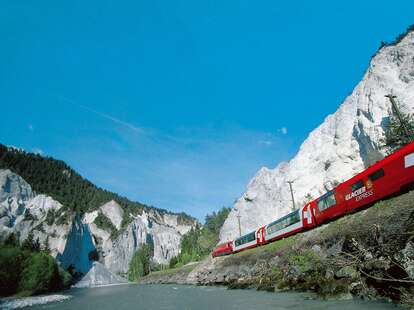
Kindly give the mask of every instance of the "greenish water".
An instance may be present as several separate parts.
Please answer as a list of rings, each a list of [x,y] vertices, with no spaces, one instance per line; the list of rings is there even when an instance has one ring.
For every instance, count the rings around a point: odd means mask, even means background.
[[[247,309],[263,310],[267,309],[280,310],[296,309],[305,310],[309,309],[316,310],[332,309],[339,310],[369,309],[376,310],[396,309],[397,307],[391,304],[378,302],[370,302],[358,300],[334,301],[325,301],[308,299],[313,295],[298,293],[276,293],[260,292],[253,290],[230,290],[220,287],[205,287],[174,285],[125,285],[90,289],[76,289],[66,292],[74,297],[67,301],[35,307],[33,309],[107,310],[125,310],[129,309],[144,310],[150,309],[155,310],[214,310],[221,309],[225,310],[232,309],[242,310]]]

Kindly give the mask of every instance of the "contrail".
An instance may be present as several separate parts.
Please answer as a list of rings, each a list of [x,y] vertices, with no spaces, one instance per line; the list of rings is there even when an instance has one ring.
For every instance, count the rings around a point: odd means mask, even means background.
[[[104,113],[98,111],[84,105],[80,104],[79,104],[68,98],[61,96],[59,96],[59,98],[73,105],[77,106],[94,114],[101,117],[126,127],[133,131],[137,132],[138,133],[144,133],[144,129],[137,127],[132,124]]]

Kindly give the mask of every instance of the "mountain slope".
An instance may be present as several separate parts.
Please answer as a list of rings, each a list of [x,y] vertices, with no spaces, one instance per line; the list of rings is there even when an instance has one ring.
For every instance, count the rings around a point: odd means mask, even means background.
[[[388,99],[383,96],[392,93],[397,95],[400,102],[404,103],[410,112],[414,109],[414,29],[410,28],[408,32],[400,37],[392,44],[382,46],[371,60],[369,67],[363,78],[334,114],[328,116],[322,124],[311,133],[301,146],[299,151],[293,159],[287,163],[281,163],[275,169],[261,168],[249,183],[245,192],[236,202],[221,231],[220,238],[223,242],[238,236],[237,214],[241,215],[241,226],[243,234],[282,216],[290,211],[292,205],[287,181],[294,181],[293,187],[296,200],[300,206],[305,200],[307,195],[316,198],[337,184],[349,178],[384,156],[384,151],[381,147],[381,140],[388,122],[391,108]]]
[[[155,209],[162,214],[174,214],[166,210],[147,206],[138,202],[131,201],[126,198],[106,190],[99,188],[89,181],[85,179],[64,162],[50,157],[45,157],[14,148],[5,146],[0,143],[0,169],[9,169],[19,175],[29,183],[35,192],[45,194],[52,197],[57,200],[63,205],[63,209],[77,212],[82,214],[86,212],[94,211],[107,202],[114,200],[119,204],[126,213],[141,214],[143,210]],[[182,222],[195,220],[184,213],[178,214]]]
[[[31,234],[61,262],[63,266],[77,273],[85,274],[92,268],[94,261],[98,261],[111,272],[123,274],[127,272],[130,261],[135,251],[146,243],[151,244],[153,251],[152,262],[166,264],[173,257],[179,255],[181,237],[197,225],[196,220],[184,213],[177,214],[130,201],[113,193],[98,188],[83,178],[63,162],[13,149],[0,145],[0,242],[13,232],[21,242]],[[22,175],[30,179],[33,183],[28,182]]]

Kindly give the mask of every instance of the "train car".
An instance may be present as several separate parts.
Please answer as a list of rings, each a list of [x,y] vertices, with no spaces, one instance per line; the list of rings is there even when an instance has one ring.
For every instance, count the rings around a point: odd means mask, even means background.
[[[414,182],[414,143],[410,143],[396,152],[377,162],[365,170],[339,185],[333,190],[328,192],[311,203],[317,225],[321,224],[330,220],[370,205],[379,200],[408,189],[413,188]]]
[[[304,230],[312,228],[316,225],[315,219],[313,214],[311,210],[311,203],[304,206],[269,224],[264,227],[264,236],[262,244],[268,243],[276,240],[281,239]]]
[[[255,247],[259,245],[258,239],[258,235],[261,234],[261,228],[258,229],[253,231],[238,238],[234,240],[234,246],[233,251],[234,253],[242,251],[251,248]]]
[[[233,253],[233,241],[231,241],[224,243],[220,244],[214,249],[212,253],[212,257],[216,257],[228,255]]]

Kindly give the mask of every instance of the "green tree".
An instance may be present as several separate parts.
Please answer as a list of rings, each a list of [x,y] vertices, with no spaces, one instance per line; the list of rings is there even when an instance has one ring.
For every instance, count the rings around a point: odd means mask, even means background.
[[[14,233],[10,233],[4,242],[4,245],[8,246],[17,247],[19,246],[19,242],[18,239]]]
[[[40,243],[38,238],[37,237],[35,241],[34,237],[33,232],[31,232],[27,235],[29,236],[24,240],[22,244],[22,248],[25,250],[37,252],[40,251]]]
[[[124,210],[124,217],[121,225],[125,227],[132,219],[129,214],[142,214],[143,210],[155,209],[162,214],[169,213],[168,211],[144,205],[138,202],[131,201],[126,198],[98,187],[93,184],[84,178],[62,161],[19,150],[0,144],[0,169],[9,169],[22,177],[31,185],[33,190],[39,193],[47,194],[62,204],[63,208],[57,212],[48,212],[46,221],[49,225],[53,224],[56,220],[58,224],[67,223],[71,215],[75,212],[83,213],[92,211],[97,209],[105,203],[111,200],[115,200]],[[183,213],[179,213],[178,218],[180,224],[194,222],[193,218]],[[35,219],[33,215],[27,212],[25,219],[29,221]],[[117,234],[112,234],[114,238]],[[104,225],[108,224],[101,222]]]
[[[205,220],[205,224],[202,226],[197,226],[184,235],[181,240],[181,250],[179,255],[171,259],[169,264],[170,268],[184,265],[192,261],[197,261],[210,254],[213,249],[219,241],[219,232],[231,209],[224,207],[217,212],[206,215]]]
[[[43,252],[32,254],[25,262],[24,267],[19,285],[19,290],[33,294],[38,294],[47,292],[51,291],[55,291],[62,288],[62,281],[56,261],[49,255]]]
[[[8,246],[4,246],[0,248],[0,296],[6,296],[11,295],[16,293],[18,289],[18,284],[20,280],[20,276],[22,272],[23,266],[24,261],[26,258],[23,252],[19,248]]]
[[[384,146],[390,154],[397,149],[409,143],[414,140],[414,118],[413,114],[403,112],[407,109],[405,109],[401,104],[395,103],[399,111],[400,117],[398,117],[398,111],[393,110],[389,118],[389,121],[386,127],[385,132],[385,136],[382,141]]]
[[[141,277],[146,275],[150,273],[151,254],[152,250],[150,245],[147,244],[143,244],[142,247],[135,252],[129,264],[128,275],[128,279],[131,281],[137,281]]]
[[[54,258],[45,252],[34,252],[17,246],[3,245],[0,248],[0,296],[6,296],[18,293],[26,295],[44,293],[57,290],[68,287],[71,283],[72,279],[69,273],[58,266]]]

